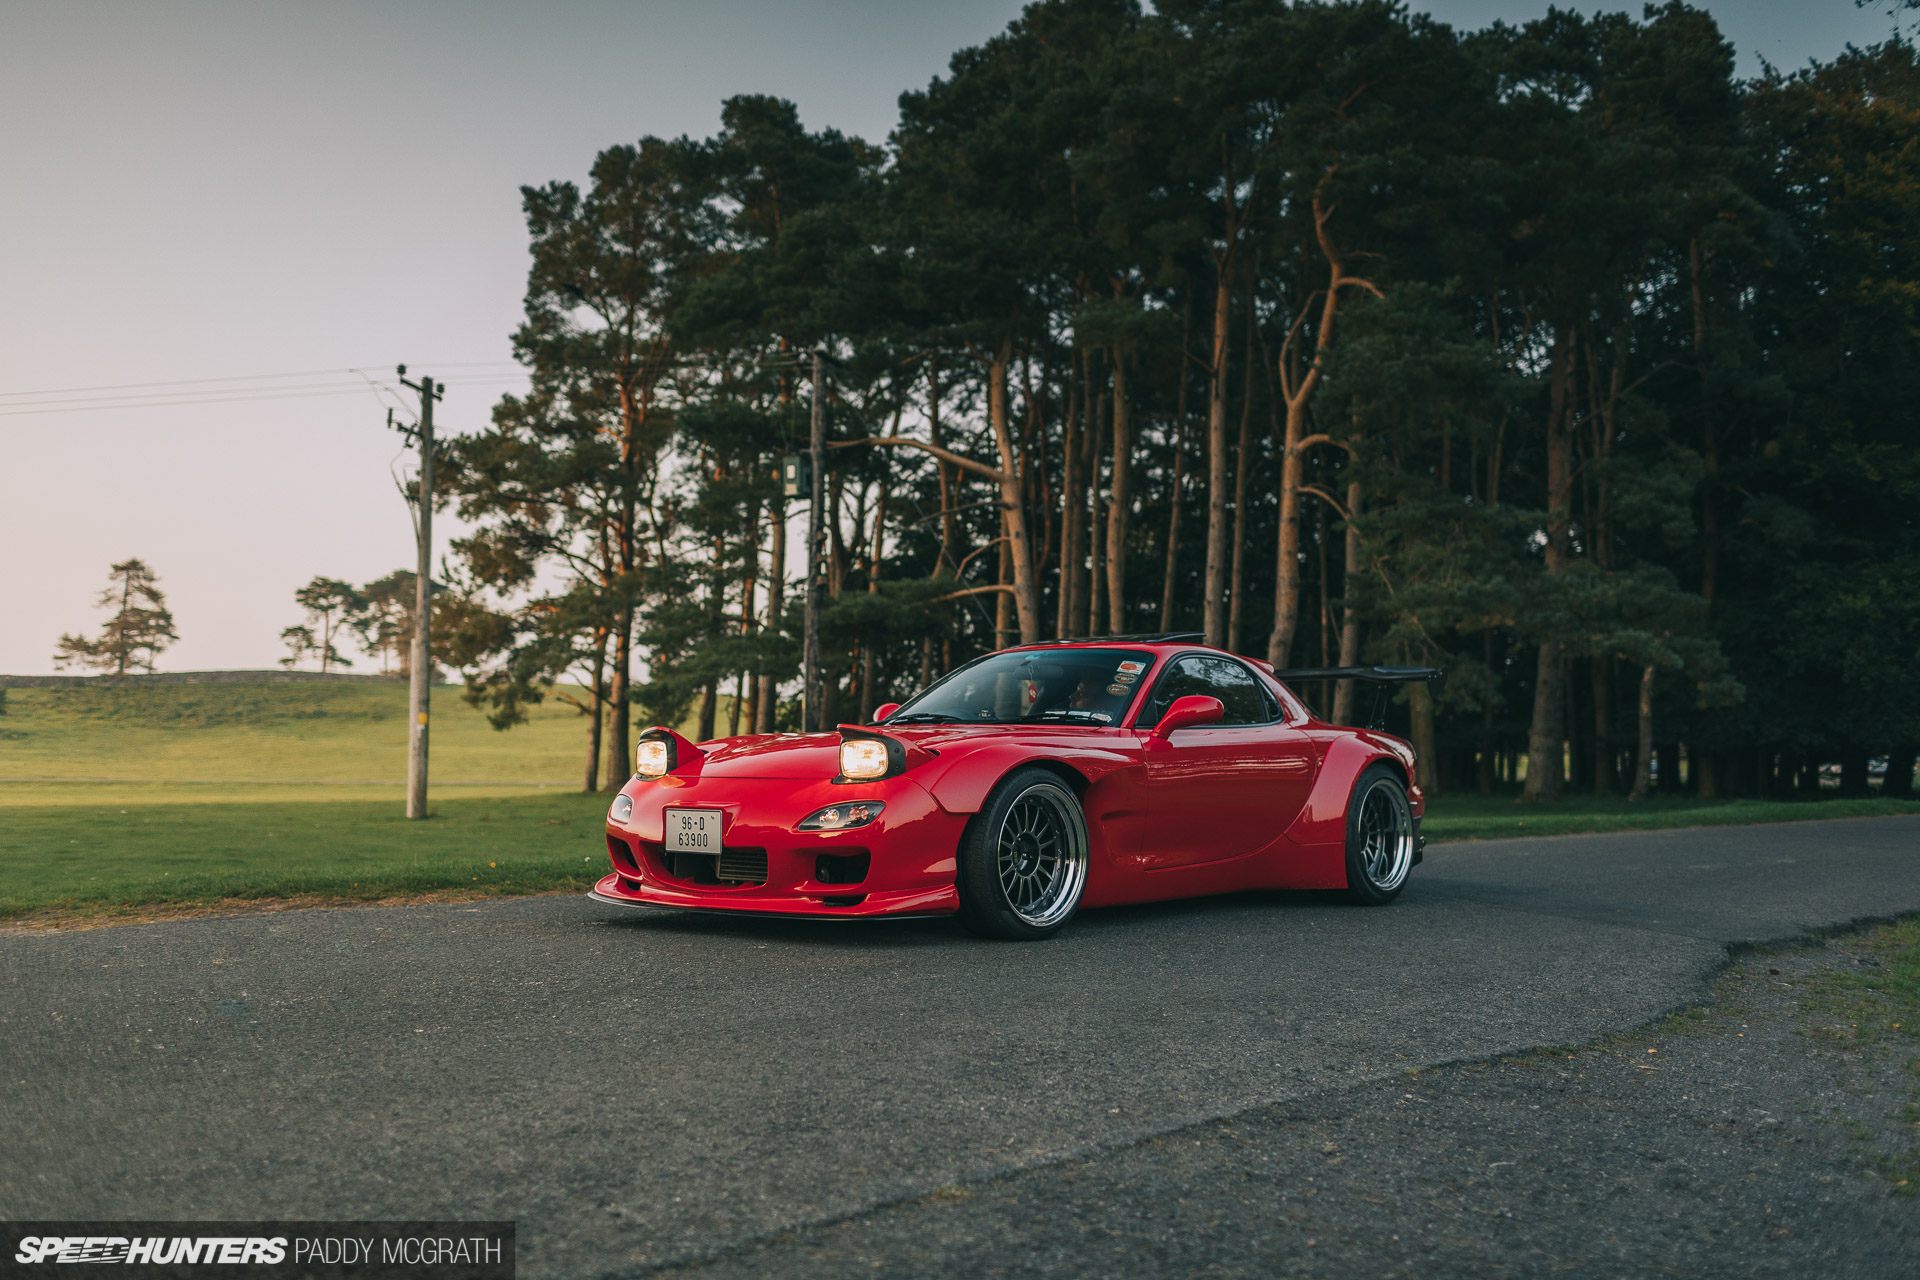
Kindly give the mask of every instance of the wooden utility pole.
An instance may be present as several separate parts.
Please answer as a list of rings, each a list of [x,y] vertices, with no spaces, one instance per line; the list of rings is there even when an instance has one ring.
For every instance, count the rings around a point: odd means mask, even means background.
[[[810,440],[811,487],[808,520],[808,566],[803,665],[802,732],[818,731],[825,727],[821,722],[823,702],[820,625],[823,586],[823,541],[826,535],[822,516],[824,508],[825,439],[824,396],[825,352],[815,349],[812,358]]]
[[[410,660],[409,743],[406,817],[410,819],[427,818],[427,796],[431,660],[430,635],[432,589],[431,578],[431,519],[433,495],[433,403],[444,394],[430,377],[422,377],[418,384],[405,380],[406,365],[397,367],[402,384],[418,391],[421,403],[418,428],[406,432],[419,443],[420,469],[414,516],[417,545],[417,567],[415,621]]]

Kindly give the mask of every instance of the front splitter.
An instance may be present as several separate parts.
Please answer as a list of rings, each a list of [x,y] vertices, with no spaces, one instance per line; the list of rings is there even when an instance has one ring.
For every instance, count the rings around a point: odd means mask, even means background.
[[[618,898],[590,889],[585,896],[603,904],[634,908],[692,912],[741,918],[822,921],[846,923],[905,920],[926,920],[950,918],[951,913],[927,913],[923,912],[844,914],[821,911],[784,911],[761,908],[747,910]]]

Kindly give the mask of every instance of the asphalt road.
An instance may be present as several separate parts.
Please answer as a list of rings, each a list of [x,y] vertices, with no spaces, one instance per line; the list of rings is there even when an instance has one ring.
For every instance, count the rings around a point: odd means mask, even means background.
[[[793,1230],[850,1220],[946,1187],[1040,1174],[1277,1102],[1324,1107],[1409,1069],[1591,1039],[1702,998],[1730,943],[1766,941],[1920,909],[1920,817],[1437,846],[1392,908],[1353,908],[1304,895],[1260,895],[1088,913],[1046,945],[980,943],[939,922],[860,926],[748,921],[606,907],[575,898],[257,915],[0,939],[0,1201],[10,1218],[456,1218],[517,1220],[525,1276],[584,1276],[701,1262]]]

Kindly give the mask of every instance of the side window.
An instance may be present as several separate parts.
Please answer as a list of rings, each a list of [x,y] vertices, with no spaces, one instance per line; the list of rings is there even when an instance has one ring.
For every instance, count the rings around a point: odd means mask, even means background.
[[[1269,723],[1279,716],[1272,698],[1247,668],[1229,659],[1195,655],[1179,659],[1156,688],[1152,701],[1136,722],[1139,728],[1149,728],[1156,724],[1172,702],[1183,696],[1195,695],[1210,696],[1220,700],[1225,710],[1221,725],[1248,725]]]

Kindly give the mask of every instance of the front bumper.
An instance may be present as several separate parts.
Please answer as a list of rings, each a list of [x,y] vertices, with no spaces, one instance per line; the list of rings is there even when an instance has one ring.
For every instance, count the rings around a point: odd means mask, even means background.
[[[668,778],[628,784],[635,808],[627,823],[606,826],[611,869],[589,896],[613,904],[806,917],[859,917],[950,914],[957,910],[956,851],[968,816],[945,813],[925,790],[906,777],[859,784],[748,778]],[[670,859],[664,849],[664,810],[671,806],[721,809],[724,867],[752,866],[755,879],[714,882],[713,864],[696,864],[691,875],[685,859]],[[802,819],[824,807],[862,799],[885,801],[885,810],[869,825],[845,831],[800,832],[793,829]],[[847,867],[864,867],[864,874],[849,883]]]

